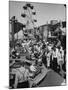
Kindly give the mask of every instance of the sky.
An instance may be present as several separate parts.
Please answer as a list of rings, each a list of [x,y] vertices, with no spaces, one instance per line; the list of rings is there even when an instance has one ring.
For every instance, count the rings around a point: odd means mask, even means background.
[[[43,3],[37,3],[33,2],[35,3],[32,2],[31,3],[34,7],[36,11],[36,17],[35,17],[37,20],[36,26],[39,26],[47,23],[48,22],[49,24],[50,20],[56,20],[61,21],[59,20],[64,21],[65,19],[65,8],[63,4],[57,4]],[[11,16],[16,16],[17,20],[22,23],[24,22],[23,18],[21,17],[21,13],[24,12],[23,8],[22,8],[26,3],[27,2],[19,1],[9,1],[9,18],[13,17]]]

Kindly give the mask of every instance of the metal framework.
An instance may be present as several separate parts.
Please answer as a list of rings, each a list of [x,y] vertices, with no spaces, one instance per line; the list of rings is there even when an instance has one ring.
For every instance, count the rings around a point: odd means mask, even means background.
[[[25,30],[27,30],[27,33],[29,29],[32,29],[32,32],[34,34],[34,30],[36,26],[36,24],[35,24],[37,21],[36,19],[34,19],[34,17],[36,18],[36,11],[33,5],[29,3],[26,3],[25,6],[23,6],[24,13],[21,14],[22,17],[25,19],[26,23],[25,25],[26,27],[25,27]],[[33,16],[35,16],[33,17]]]

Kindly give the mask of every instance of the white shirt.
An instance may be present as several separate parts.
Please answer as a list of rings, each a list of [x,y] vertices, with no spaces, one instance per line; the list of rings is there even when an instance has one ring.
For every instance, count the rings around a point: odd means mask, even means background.
[[[23,81],[27,80],[28,75],[29,77],[29,73],[28,69],[25,68],[25,67],[21,67],[17,69],[17,71],[19,82],[23,82]]]
[[[60,61],[64,61],[63,57],[62,59],[62,55],[59,50],[58,55],[58,59],[57,57],[58,63],[58,65]]]
[[[53,51],[53,57],[57,58],[58,56],[58,50],[57,47],[55,51]]]

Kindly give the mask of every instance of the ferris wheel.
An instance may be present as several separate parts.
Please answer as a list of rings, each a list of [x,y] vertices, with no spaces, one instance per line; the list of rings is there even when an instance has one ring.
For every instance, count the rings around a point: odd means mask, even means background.
[[[36,14],[36,10],[32,4],[28,3],[26,3],[23,7],[23,11],[24,11],[21,15],[25,20],[26,21],[24,30],[28,30],[27,31],[30,29],[32,29],[32,33],[34,33],[34,29],[35,29],[37,23]]]

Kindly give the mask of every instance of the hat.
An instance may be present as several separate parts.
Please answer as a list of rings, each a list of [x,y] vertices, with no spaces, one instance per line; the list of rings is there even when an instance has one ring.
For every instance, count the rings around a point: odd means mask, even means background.
[[[30,68],[31,71],[35,72],[36,70],[35,66],[33,65],[31,65]]]

